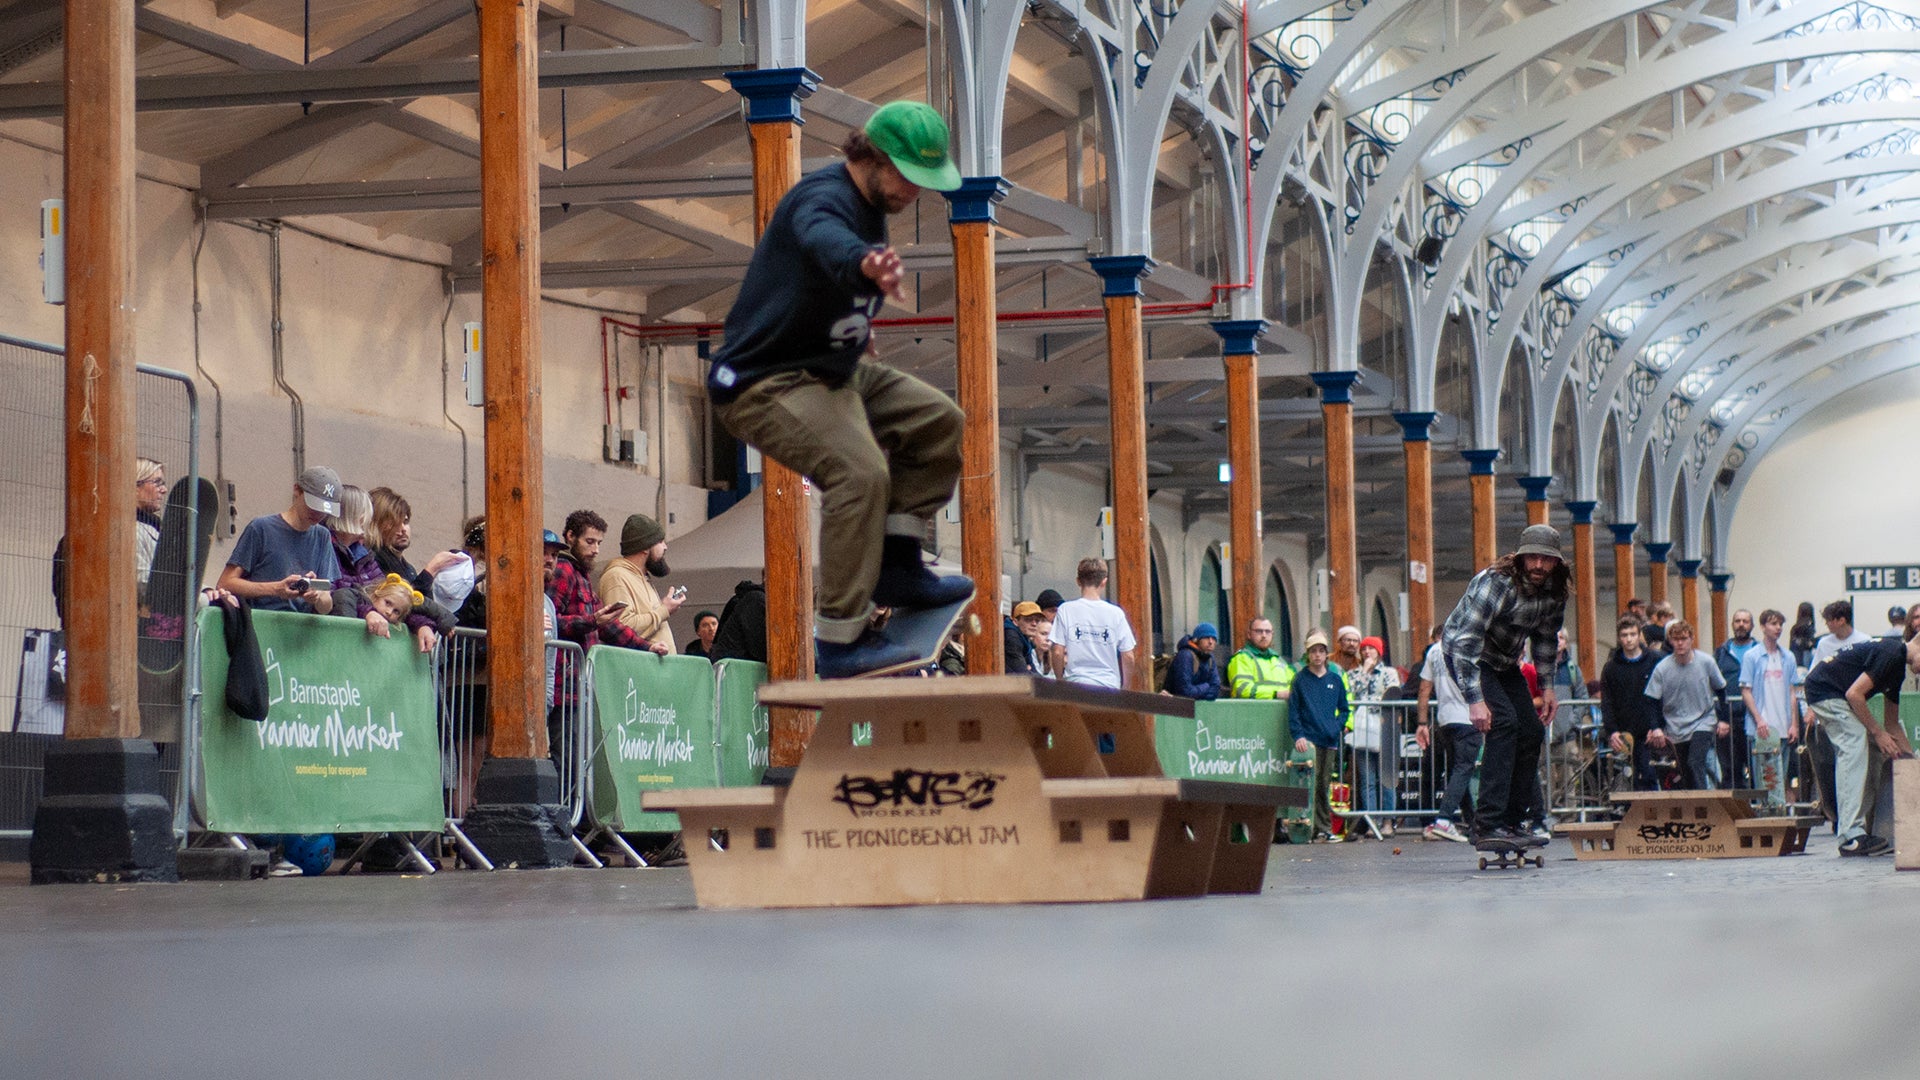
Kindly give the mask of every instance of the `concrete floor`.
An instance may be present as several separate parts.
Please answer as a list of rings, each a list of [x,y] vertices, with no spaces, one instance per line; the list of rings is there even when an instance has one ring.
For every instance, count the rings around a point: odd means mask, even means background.
[[[1666,863],[1578,863],[1556,842],[1545,870],[1476,871],[1468,848],[1401,837],[1398,857],[1388,842],[1274,849],[1265,893],[1257,897],[1101,905],[700,913],[684,869],[333,877],[230,884],[25,887],[22,866],[0,867],[0,1077],[901,1077],[905,1078],[1298,1076],[1307,1077],[1920,1077],[1920,874],[1895,874],[1890,859],[1840,860],[1825,834],[1801,857]]]

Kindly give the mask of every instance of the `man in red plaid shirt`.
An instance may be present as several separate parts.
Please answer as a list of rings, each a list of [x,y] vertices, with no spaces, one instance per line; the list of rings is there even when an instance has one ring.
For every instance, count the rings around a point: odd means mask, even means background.
[[[562,535],[566,549],[559,552],[548,593],[555,606],[558,638],[579,644],[584,651],[600,643],[667,654],[666,644],[648,641],[617,621],[618,608],[600,605],[590,575],[606,530],[606,520],[591,510],[577,510],[567,517]],[[571,708],[576,697],[571,655],[563,655],[556,669],[556,709]]]

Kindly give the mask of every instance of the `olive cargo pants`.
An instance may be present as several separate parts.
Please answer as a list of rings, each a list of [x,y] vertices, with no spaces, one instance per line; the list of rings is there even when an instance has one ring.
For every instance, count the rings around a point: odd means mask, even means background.
[[[885,534],[922,535],[927,520],[950,500],[959,476],[963,414],[950,398],[925,382],[877,362],[861,360],[843,386],[832,387],[811,372],[783,371],[753,383],[730,402],[715,405],[716,415],[734,436],[808,479],[821,490],[820,580],[816,583],[817,637],[830,642],[850,643],[863,631],[880,569]]]

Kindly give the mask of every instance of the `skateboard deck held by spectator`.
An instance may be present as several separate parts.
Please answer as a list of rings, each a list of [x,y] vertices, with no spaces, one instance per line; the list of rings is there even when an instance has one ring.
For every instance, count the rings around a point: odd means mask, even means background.
[[[978,618],[967,615],[976,595],[970,592],[966,598],[942,606],[918,609],[895,608],[885,622],[874,631],[888,642],[911,649],[916,657],[912,661],[884,667],[855,676],[861,678],[879,677],[916,669],[935,663],[944,644],[956,626],[964,619],[970,620],[970,631],[978,633]]]

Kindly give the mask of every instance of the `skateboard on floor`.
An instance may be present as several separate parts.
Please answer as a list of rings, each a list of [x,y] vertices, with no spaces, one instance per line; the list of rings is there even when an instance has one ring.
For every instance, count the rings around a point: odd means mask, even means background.
[[[891,643],[906,647],[915,654],[915,659],[862,673],[854,678],[882,677],[925,667],[936,662],[942,648],[956,626],[965,620],[970,633],[980,633],[980,620],[967,612],[976,597],[970,592],[966,598],[936,607],[914,609],[894,608],[874,632]]]
[[[1484,871],[1490,868],[1503,869],[1510,867],[1522,867],[1530,863],[1536,868],[1544,868],[1544,855],[1532,853],[1535,849],[1504,842],[1475,842],[1475,850],[1480,853],[1478,861],[1479,869]]]

